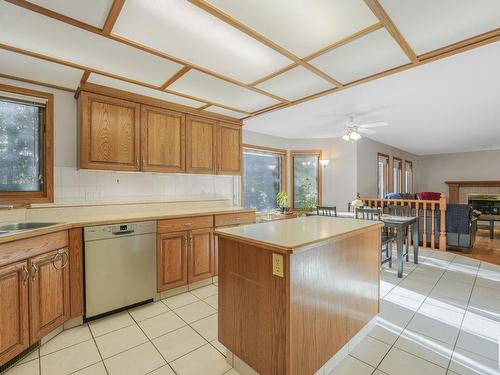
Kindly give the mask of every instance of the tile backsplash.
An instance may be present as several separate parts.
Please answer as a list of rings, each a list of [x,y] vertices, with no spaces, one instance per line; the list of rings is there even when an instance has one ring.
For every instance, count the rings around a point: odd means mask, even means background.
[[[114,172],[87,170],[81,170],[71,167],[60,167],[54,166],[54,203],[92,203],[156,201],[170,201],[193,197],[206,199],[217,198],[231,199],[238,205],[238,177],[228,176],[177,174],[137,173]]]

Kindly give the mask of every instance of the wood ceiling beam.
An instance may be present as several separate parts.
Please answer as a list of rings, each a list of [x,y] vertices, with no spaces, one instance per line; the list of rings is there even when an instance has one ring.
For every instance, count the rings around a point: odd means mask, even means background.
[[[342,86],[342,83],[336,80],[332,77],[321,71],[317,68],[304,61],[294,54],[252,29],[203,0],[187,0],[192,4],[207,12],[217,18],[251,37],[256,40],[288,58],[298,65],[321,77],[329,82],[334,84],[337,86]]]
[[[412,63],[416,63],[419,61],[417,56],[407,41],[406,41],[384,9],[380,4],[378,0],[364,0],[365,3],[371,10],[384,26],[389,33],[399,45],[403,51],[405,53]]]
[[[14,80],[27,83],[34,84],[50,88],[56,89],[73,93],[75,92],[75,90],[70,88],[65,87],[51,84],[35,80],[32,80],[21,77],[6,74],[0,73],[0,77],[2,78]]]
[[[64,16],[58,13],[36,5],[25,0],[6,0],[13,4],[46,16],[97,34],[112,40],[129,46],[185,66],[189,66],[193,69],[204,73],[225,81],[250,90],[274,99],[281,102],[290,103],[290,101],[268,92],[251,86],[245,83],[212,71],[197,65],[162,52],[130,40],[111,33],[107,34],[103,33],[103,30],[81,22],[69,17]]]
[[[185,66],[182,68],[164,83],[164,84],[159,87],[160,90],[165,90],[172,84],[179,79],[184,75],[191,70],[191,67],[187,66]]]
[[[417,66],[424,65],[438,60],[495,42],[500,41],[500,28],[494,30],[455,44],[439,49],[440,53],[437,53],[438,50],[420,56],[420,61],[416,63],[410,63],[381,72],[346,84],[342,87],[337,87],[293,101],[292,103],[279,106],[272,106],[253,112],[250,117],[243,118],[243,120],[252,117],[273,111],[282,108],[290,107],[302,103],[327,95],[353,87],[364,83],[411,69]]]
[[[0,43],[0,49],[2,49],[28,56],[63,65],[85,71],[87,70],[91,73],[99,74],[107,77],[112,78],[134,84],[155,90],[161,91],[157,86],[138,81],[117,75],[70,62],[26,50]],[[228,106],[218,103],[170,90],[164,90],[163,92],[172,94],[180,97],[214,105],[233,111],[245,114],[250,114],[250,112]]]
[[[204,110],[212,106],[211,104],[205,104],[205,105],[198,108],[196,109],[203,110]]]
[[[80,84],[85,84],[87,81],[91,73],[91,71],[87,70],[85,70],[80,81]]]
[[[350,35],[315,52],[301,59],[304,61],[309,61],[323,54],[331,51],[334,49],[351,42],[361,37],[379,29],[384,27],[381,22],[377,22],[377,23]],[[249,85],[254,86],[273,78],[281,74],[286,72],[291,69],[298,66],[298,64],[294,63],[290,65],[255,81]]]
[[[114,0],[109,12],[102,30],[103,35],[109,35],[111,32],[125,3],[125,0]]]

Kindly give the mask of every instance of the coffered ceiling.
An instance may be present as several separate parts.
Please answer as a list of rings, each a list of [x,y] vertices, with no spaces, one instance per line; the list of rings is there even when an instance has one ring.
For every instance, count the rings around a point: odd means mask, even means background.
[[[27,80],[74,91],[84,82],[108,86],[237,118],[246,118],[287,107],[423,64],[500,39],[500,0],[255,0],[250,1],[218,0],[5,0],[0,2],[0,76]]]

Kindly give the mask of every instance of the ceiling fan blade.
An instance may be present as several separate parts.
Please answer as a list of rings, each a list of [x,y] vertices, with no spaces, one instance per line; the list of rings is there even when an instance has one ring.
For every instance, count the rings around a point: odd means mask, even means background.
[[[371,128],[380,127],[384,127],[390,125],[386,122],[373,122],[375,123],[371,123],[361,124],[357,126],[360,128]]]
[[[370,129],[360,128],[358,129],[359,133],[360,133],[368,135],[372,135],[376,133],[376,131]]]

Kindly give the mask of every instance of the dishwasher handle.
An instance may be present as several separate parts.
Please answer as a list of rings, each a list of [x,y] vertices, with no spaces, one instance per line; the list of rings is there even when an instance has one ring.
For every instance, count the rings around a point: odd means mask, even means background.
[[[123,230],[113,231],[112,234],[115,235],[121,235],[130,234],[136,232],[132,229],[127,229],[129,230]]]

